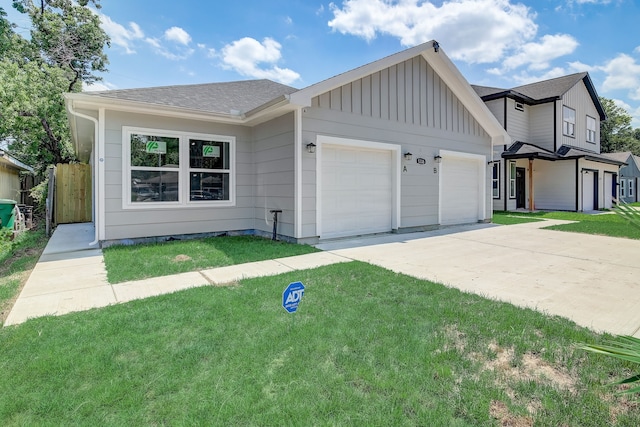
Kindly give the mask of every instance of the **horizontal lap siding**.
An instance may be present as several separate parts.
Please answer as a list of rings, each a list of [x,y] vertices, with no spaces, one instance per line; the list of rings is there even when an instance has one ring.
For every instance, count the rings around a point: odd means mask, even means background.
[[[550,151],[554,151],[559,147],[554,147],[554,103],[548,103],[535,106],[528,106],[529,114],[530,131],[529,129],[530,138],[529,142]],[[561,123],[557,125],[561,127]]]
[[[20,188],[19,171],[4,164],[0,164],[0,199],[9,199],[14,200],[20,203]]]
[[[313,99],[312,106],[303,113],[303,141],[316,141],[317,135],[323,135],[402,145],[402,153],[409,151],[414,155],[411,161],[401,160],[401,227],[418,227],[438,224],[438,173],[433,158],[442,149],[492,156],[489,137],[464,106],[422,57],[419,56],[323,94]],[[312,236],[315,232],[315,208],[311,202],[315,197],[315,183],[307,182],[307,177],[315,176],[315,161],[306,161],[306,152],[303,162],[303,236]],[[426,164],[419,166],[416,162],[416,158],[425,158]],[[490,215],[491,203],[487,198],[487,216]]]
[[[254,229],[254,208],[255,176],[253,170],[253,159],[250,140],[251,130],[243,127],[137,114],[108,111],[106,115],[105,144],[105,211],[106,240],[217,232]],[[122,126],[128,126],[162,130],[234,136],[236,140],[236,205],[232,207],[178,207],[146,209],[122,209],[123,190],[122,175],[123,170],[122,147],[123,139]]]
[[[554,162],[538,160],[534,160],[534,205],[536,209],[544,209],[565,210],[570,211],[575,209],[576,179],[576,165],[575,161],[558,161]],[[527,173],[526,178],[528,188],[528,182],[529,178]]]
[[[271,210],[277,209],[282,211],[278,218],[278,233],[289,236],[294,236],[295,205],[294,166],[294,121],[293,112],[257,126],[253,129],[255,169],[256,173],[255,228],[267,232],[271,232],[273,227]]]

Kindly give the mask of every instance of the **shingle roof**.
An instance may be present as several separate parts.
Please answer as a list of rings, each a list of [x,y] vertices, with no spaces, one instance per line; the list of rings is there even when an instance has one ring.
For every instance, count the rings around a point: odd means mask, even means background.
[[[298,91],[298,89],[268,80],[263,79],[218,83],[187,85],[180,85],[132,89],[114,90],[95,92],[85,92],[86,94],[109,98],[196,110],[204,112],[229,114],[233,110],[243,113],[252,110],[280,97]]]
[[[519,86],[509,89],[502,89],[483,86],[471,85],[477,94],[486,102],[487,101],[506,97],[510,97],[531,105],[547,102],[554,100],[561,99],[563,95],[582,80],[586,87],[599,114],[601,120],[606,120],[606,115],[604,109],[599,99],[592,82],[587,72],[582,72],[569,75],[528,84]]]
[[[607,153],[601,153],[605,156],[616,160],[621,161],[626,163],[629,158],[633,154],[629,151],[625,152]]]
[[[535,158],[554,161],[559,160],[563,160],[579,158],[585,158],[594,161],[604,163],[621,165],[626,162],[587,150],[565,145],[563,145],[555,152],[550,151],[533,144],[526,143],[521,141],[518,141],[511,145],[508,150],[502,153],[502,157],[510,159],[525,158]]]
[[[561,97],[581,80],[583,80],[587,75],[586,71],[561,77],[528,84],[512,88],[511,90],[519,93],[535,100],[541,100]]]

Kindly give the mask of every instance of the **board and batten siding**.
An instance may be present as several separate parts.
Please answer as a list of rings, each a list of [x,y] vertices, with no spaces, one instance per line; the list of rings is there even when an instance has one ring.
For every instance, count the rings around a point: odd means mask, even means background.
[[[618,174],[619,169],[617,165],[614,165],[592,161],[583,158],[579,159],[578,170],[581,172],[585,170],[596,171],[598,172],[598,179],[597,188],[598,196],[597,203],[598,209],[603,208],[605,203],[605,195],[610,193],[605,192],[605,173]],[[578,210],[580,211],[584,210],[582,191],[583,180],[579,179],[579,188],[578,192],[579,196],[579,202]]]
[[[598,153],[600,153],[600,121],[598,112],[588,91],[582,80],[563,95],[557,114],[559,115],[558,123],[559,141],[558,148],[563,144],[581,148]],[[575,137],[571,137],[563,135],[562,128],[563,119],[562,114],[563,105],[574,109],[576,113],[575,133]],[[596,134],[595,143],[586,142],[587,123],[586,125],[587,115],[596,119]]]
[[[438,165],[433,161],[440,149],[485,155],[489,160],[492,156],[490,137],[423,58],[418,56],[322,94],[312,99],[312,106],[303,110],[303,125],[302,140],[316,142],[319,135],[390,144],[402,145],[401,153],[412,152],[412,161],[401,160],[401,208],[400,228],[406,228],[438,225]],[[312,155],[303,154],[303,238],[318,235],[315,228],[316,208],[316,184],[310,180],[316,176],[316,163]],[[491,195],[487,188],[487,212],[486,217],[490,217]],[[417,164],[418,157],[426,160],[424,165]]]
[[[251,129],[239,126],[214,124],[207,122],[111,111],[107,111],[105,122],[105,241],[113,240],[159,236],[205,233],[254,229],[255,213],[254,203],[255,179],[251,142]],[[231,207],[176,207],[141,209],[123,209],[123,172],[124,162],[122,156],[123,126],[161,130],[232,136],[236,137],[236,204]]]
[[[256,188],[255,211],[255,229],[271,234],[273,225],[271,210],[283,210],[278,219],[278,234],[289,236],[295,236],[295,191],[294,152],[294,117],[292,112],[256,126],[253,130]]]

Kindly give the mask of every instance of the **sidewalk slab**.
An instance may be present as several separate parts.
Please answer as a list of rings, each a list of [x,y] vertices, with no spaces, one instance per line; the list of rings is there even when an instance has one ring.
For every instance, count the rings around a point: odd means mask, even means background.
[[[293,271],[293,269],[275,260],[262,261],[210,269],[201,271],[202,275],[213,284],[218,285],[233,283],[245,279],[266,276],[271,276]]]
[[[209,284],[208,280],[198,272],[190,272],[175,275],[152,278],[142,280],[125,282],[111,285],[116,298],[119,303],[175,292],[195,287],[203,286]]]
[[[353,260],[330,252],[318,252],[301,255],[281,258],[273,260],[293,270],[298,270],[311,269],[332,264],[339,263],[350,262]]]

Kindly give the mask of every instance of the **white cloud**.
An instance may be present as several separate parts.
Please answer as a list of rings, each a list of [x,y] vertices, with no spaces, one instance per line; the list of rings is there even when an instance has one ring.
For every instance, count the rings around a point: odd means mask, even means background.
[[[164,36],[166,40],[173,41],[186,46],[192,41],[191,36],[183,29],[179,27],[174,26],[166,30]]]
[[[95,82],[91,84],[89,84],[83,83],[83,87],[82,90],[86,92],[103,91],[109,90],[116,89],[116,86],[112,84],[105,81],[101,81],[103,82]]]
[[[166,58],[175,61],[184,60],[193,55],[194,49],[190,48],[185,48],[179,49],[172,51],[164,45],[162,43],[160,39],[154,38],[148,38],[144,39],[154,50],[158,54]]]
[[[535,13],[522,4],[513,4],[508,0],[450,0],[438,6],[429,1],[409,0],[345,0],[340,8],[331,2],[330,7],[335,17],[327,24],[335,31],[360,37],[370,41],[380,34],[390,35],[399,39],[404,46],[411,46],[436,38],[452,58],[462,60],[469,63],[489,63],[501,60],[507,51],[514,49],[532,39],[536,34]]]
[[[571,53],[577,48],[578,44],[575,38],[569,35],[561,34],[557,35],[546,35],[541,38],[539,42],[533,42],[527,43],[518,48],[515,55],[508,57],[503,63],[504,70],[511,70],[526,65],[532,70],[544,70],[550,67],[550,61]]]
[[[221,52],[223,63],[226,68],[230,68],[243,75],[256,78],[263,78],[278,81],[285,84],[289,84],[299,79],[300,75],[296,72],[292,70],[278,67],[276,64],[281,58],[281,44],[270,38],[265,38],[262,43],[252,38],[246,37],[224,46]],[[261,64],[266,64],[266,67],[260,67]]]
[[[620,54],[615,58],[599,68],[607,74],[602,86],[604,91],[621,90],[628,90],[630,99],[640,100],[640,66],[634,58],[626,54]]]
[[[551,69],[540,75],[532,75],[525,71],[518,74],[512,76],[513,80],[517,82],[521,85],[527,84],[535,82],[542,81],[559,77],[564,76],[568,74],[567,70],[561,67],[555,67]]]
[[[294,24],[293,23],[293,19],[289,16],[287,16],[284,18],[285,24],[290,25]]]
[[[131,54],[136,53],[132,45],[135,40],[139,40],[144,38],[144,33],[136,22],[130,22],[128,28],[114,21],[108,16],[101,14],[97,14],[100,18],[102,28],[110,37],[112,44],[122,47],[127,54]]]

